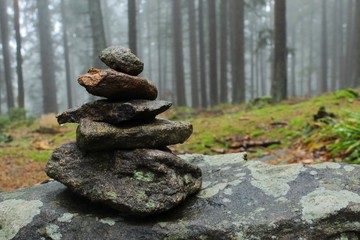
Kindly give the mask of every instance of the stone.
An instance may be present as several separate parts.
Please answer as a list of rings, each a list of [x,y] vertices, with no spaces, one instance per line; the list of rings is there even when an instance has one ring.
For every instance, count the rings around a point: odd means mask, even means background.
[[[161,214],[140,220],[122,216],[111,208],[96,204],[75,194],[60,183],[56,181],[17,191],[0,193],[0,236],[8,236],[0,239],[50,239],[61,234],[63,239],[115,239],[124,240],[147,239],[200,239],[216,240],[243,239],[357,239],[360,234],[360,166],[335,163],[323,163],[305,166],[296,164],[275,166],[264,163],[262,159],[244,161],[244,154],[226,154],[214,156],[194,155],[184,155],[180,157],[201,168],[203,181],[202,188],[198,194],[189,198],[182,204]],[[64,222],[65,215],[68,222]]]
[[[146,100],[130,100],[125,102],[121,101],[97,100],[97,101],[87,103],[78,108],[70,109],[56,116],[59,124],[70,123],[79,123],[80,119],[87,118],[93,121],[106,122],[114,124],[118,124],[125,121],[134,120],[150,120],[155,118],[155,116],[165,111],[171,107],[171,103],[166,101],[156,100],[152,101]]]
[[[82,75],[78,77],[78,83],[82,86],[91,94],[98,96],[103,97],[114,100],[123,100],[140,99],[155,100],[158,94],[157,89],[151,82],[143,78],[122,73],[109,69],[104,69],[90,68],[87,74]]]
[[[139,74],[143,71],[144,63],[140,61],[140,60],[136,55],[132,53],[130,49],[122,46],[116,45],[107,48],[101,51],[99,57],[103,63],[104,63],[109,67],[117,71],[125,73],[130,75],[134,75],[135,76]]]
[[[192,133],[193,128],[191,124],[186,122],[176,122],[163,119],[155,119],[146,123],[140,122],[129,122],[118,125],[114,125],[103,122],[95,122],[88,119],[82,119],[77,129],[77,136],[76,140],[79,148],[85,151],[100,151],[116,149],[126,149],[149,148],[159,149],[174,144],[182,143],[188,139]]]
[[[172,208],[182,202],[189,196],[199,191],[201,186],[201,169],[195,165],[192,165],[171,153],[153,149],[119,150],[108,152],[83,153],[77,148],[76,143],[68,143],[56,149],[46,166],[45,170],[48,176],[61,182],[67,186],[74,192],[89,199],[94,202],[106,204],[117,210],[123,215],[129,215],[141,217],[166,211]]]

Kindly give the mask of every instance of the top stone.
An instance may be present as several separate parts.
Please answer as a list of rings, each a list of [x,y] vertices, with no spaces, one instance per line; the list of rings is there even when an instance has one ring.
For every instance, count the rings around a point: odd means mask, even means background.
[[[99,57],[103,63],[104,63],[109,67],[117,71],[125,73],[131,75],[135,76],[139,74],[143,71],[143,67],[144,65],[136,55],[131,52],[131,50],[125,47],[117,45],[113,46],[111,46],[105,49],[100,53]]]

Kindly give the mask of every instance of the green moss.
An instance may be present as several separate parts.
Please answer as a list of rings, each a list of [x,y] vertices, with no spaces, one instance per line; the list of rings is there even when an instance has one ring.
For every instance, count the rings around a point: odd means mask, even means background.
[[[339,90],[335,92],[335,95],[337,99],[358,99],[359,97],[359,93],[354,89],[348,88],[350,89]]]
[[[151,200],[149,201],[145,204],[146,208],[150,209],[154,209],[155,207],[155,205]]]
[[[147,196],[145,192],[143,191],[137,191],[136,194],[137,200],[140,201],[141,201],[147,198]]]
[[[190,182],[191,184],[191,175],[187,174],[183,177],[183,179],[185,184],[188,185]]]
[[[112,199],[112,200],[117,199],[117,193],[115,192],[105,192],[104,194],[107,198]]]
[[[52,152],[52,150],[43,150],[39,151],[40,150],[36,151],[29,151],[25,153],[25,157],[31,159],[35,161],[39,161],[44,162],[48,161],[51,156]]]
[[[136,171],[138,172],[135,172],[133,177],[137,180],[146,182],[150,182],[154,181],[154,177],[155,177],[154,173],[150,172]]]

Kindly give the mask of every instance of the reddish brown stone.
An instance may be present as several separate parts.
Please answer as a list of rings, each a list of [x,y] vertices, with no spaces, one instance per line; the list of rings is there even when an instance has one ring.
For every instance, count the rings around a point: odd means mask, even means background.
[[[87,74],[81,75],[78,79],[78,83],[86,88],[86,89],[90,94],[116,100],[144,99],[155,100],[157,96],[157,88],[149,81],[143,78],[122,73],[109,69],[104,69],[90,68]]]

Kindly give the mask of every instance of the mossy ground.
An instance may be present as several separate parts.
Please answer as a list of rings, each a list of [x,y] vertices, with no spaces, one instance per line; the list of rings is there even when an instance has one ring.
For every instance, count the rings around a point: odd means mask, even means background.
[[[248,148],[249,159],[272,153],[276,151],[286,149],[286,154],[272,161],[273,164],[298,162],[305,163],[313,163],[324,159],[314,159],[314,152],[308,152],[301,143],[305,140],[309,141],[308,136],[309,126],[313,121],[313,116],[321,106],[325,106],[327,111],[336,114],[338,118],[345,117],[348,111],[360,111],[360,100],[351,91],[342,90],[309,99],[290,99],[274,105],[265,100],[253,101],[247,104],[237,105],[222,105],[206,110],[196,110],[189,108],[173,108],[160,116],[178,121],[187,121],[192,123],[194,128],[193,134],[187,142],[171,147],[175,153],[192,153],[213,154],[243,151],[243,148],[233,148],[233,143],[242,139],[253,140],[278,140],[282,143],[265,147]],[[2,170],[0,174],[0,190],[9,190],[33,185],[48,179],[44,172],[44,167],[54,148],[66,142],[75,141],[76,124],[67,124],[63,126],[58,126],[54,114],[37,119],[33,124],[10,125],[2,130],[5,134],[10,135],[13,141],[6,143],[0,143],[0,166]]]

